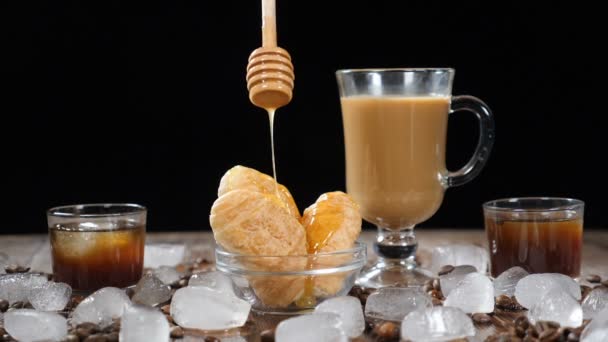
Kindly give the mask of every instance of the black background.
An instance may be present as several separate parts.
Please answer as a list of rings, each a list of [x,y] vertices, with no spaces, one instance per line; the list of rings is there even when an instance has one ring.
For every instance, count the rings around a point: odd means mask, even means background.
[[[0,233],[45,232],[46,226],[45,209],[56,205],[91,202],[136,202],[149,207],[148,230],[208,229],[208,215],[222,173],[237,163],[271,173],[269,130],[265,112],[249,104],[244,78],[248,54],[261,44],[259,0],[191,1],[165,0],[140,3],[125,1],[3,1],[0,8],[2,56],[0,86],[2,172],[2,213]],[[277,113],[276,127],[278,179],[290,188],[302,210],[321,193],[344,188],[344,158],[340,112],[334,72],[338,69],[364,67],[455,67],[454,94],[472,94],[485,100],[494,110],[497,130],[495,147],[485,171],[471,183],[447,191],[443,207],[423,227],[481,227],[481,203],[490,199],[513,196],[546,195],[575,197],[586,201],[586,227],[607,227],[608,220],[604,215],[606,189],[606,59],[599,55],[606,44],[600,8],[583,2],[551,3],[528,2],[398,1],[314,1],[278,0],[279,44],[291,52],[296,70],[296,87],[293,102]],[[474,116],[461,114],[451,117],[448,140],[448,168],[457,169],[469,158],[478,136]]]

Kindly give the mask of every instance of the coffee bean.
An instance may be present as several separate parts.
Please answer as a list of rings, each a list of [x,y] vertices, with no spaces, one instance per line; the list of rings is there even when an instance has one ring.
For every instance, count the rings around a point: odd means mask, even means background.
[[[525,309],[513,298],[509,297],[505,295],[501,295],[496,299],[495,303],[496,307],[504,310],[515,311],[520,311]]]
[[[263,331],[262,331],[260,335],[261,339],[261,342],[273,342],[275,341],[274,334],[275,336],[275,331],[271,329]]]
[[[539,339],[543,342],[547,341],[548,342],[558,341],[560,339],[561,335],[559,331],[557,329],[549,328],[541,333],[539,337]]]
[[[472,315],[472,319],[475,323],[482,324],[487,324],[491,322],[491,317],[488,315],[484,313],[476,313]]]
[[[61,341],[64,342],[79,342],[80,340],[78,336],[74,334],[69,334]]]
[[[164,314],[169,315],[170,313],[170,304],[168,304],[163,306],[162,305],[161,310]]]
[[[130,298],[132,298],[133,297],[135,293],[135,289],[130,287],[128,288],[126,288],[125,291],[126,295]]]
[[[6,312],[10,306],[8,300],[0,299],[0,312]]]
[[[387,339],[391,339],[397,336],[399,332],[398,328],[395,323],[389,322],[383,322],[375,327],[374,329],[374,333],[379,337]]]
[[[520,327],[525,330],[528,329],[529,325],[530,325],[529,322],[528,318],[525,316],[520,316],[515,319],[514,323],[516,327]]]
[[[586,277],[586,280],[591,283],[600,283],[601,281],[601,277],[599,275],[595,274],[591,274]]]
[[[434,278],[432,282],[432,284],[433,288],[439,291],[441,291],[440,280],[438,278]]]
[[[455,267],[451,265],[445,265],[441,267],[438,273],[439,276],[444,275],[449,273],[453,271]]]
[[[580,286],[581,292],[582,301],[592,290],[592,288],[588,286],[582,285]]]
[[[533,326],[530,326],[526,331],[526,335],[529,336],[536,338],[540,337],[539,336],[538,330]]]
[[[85,329],[89,331],[91,331],[91,333],[95,333],[99,331],[99,327],[95,324],[90,322],[84,322],[86,323],[81,323],[76,326],[76,328]]]
[[[184,334],[183,330],[182,328],[178,326],[175,326],[171,328],[170,332],[170,336],[173,338],[183,338]]]
[[[567,341],[570,342],[578,342],[580,340],[579,336],[575,333],[574,332],[570,332],[567,337]]]
[[[85,338],[83,342],[108,342],[108,341],[104,335],[100,334],[95,334]]]
[[[522,342],[536,342],[539,340],[536,338],[532,337],[528,335],[523,338]]]
[[[443,294],[439,291],[434,289],[428,292],[428,293],[432,298],[443,299]]]
[[[10,305],[10,308],[17,309],[19,309],[24,308],[25,304],[25,303],[21,301],[17,301]]]
[[[215,337],[211,336],[207,337],[206,337],[204,341],[207,342],[221,342],[221,340]]]
[[[0,337],[0,341],[6,342],[10,342],[17,341],[10,336],[11,335],[5,334],[1,336]]]
[[[118,342],[119,340],[119,336],[118,332],[113,332],[111,333],[102,335],[106,338],[107,342]]]
[[[28,272],[30,269],[29,267],[25,267],[16,265],[10,265],[5,268],[5,271],[7,274],[24,273]]]

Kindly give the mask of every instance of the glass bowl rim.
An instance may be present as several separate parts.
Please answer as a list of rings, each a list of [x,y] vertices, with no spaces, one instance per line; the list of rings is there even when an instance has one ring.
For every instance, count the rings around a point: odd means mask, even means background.
[[[110,217],[135,215],[147,212],[147,207],[133,203],[90,203],[88,204],[77,204],[57,206],[47,210],[47,215],[53,217],[91,218]],[[98,213],[80,213],[74,212],[74,209],[79,210],[86,208],[122,208],[129,209],[122,212]]]
[[[487,201],[482,206],[484,210],[507,212],[556,212],[570,210],[577,210],[584,207],[584,201],[577,199],[565,197],[556,197],[538,196],[536,197],[519,197],[503,198]],[[537,201],[537,203],[549,203],[554,202],[561,203],[558,205],[554,205],[544,208],[536,208],[532,207],[528,208],[514,207],[507,207],[503,204],[510,203],[524,202],[527,201]]]
[[[219,271],[229,275],[254,276],[258,277],[279,276],[315,276],[332,275],[338,273],[349,272],[359,270],[364,266],[367,261],[367,248],[364,242],[356,241],[354,247],[342,250],[330,252],[314,254],[283,256],[268,256],[231,253],[216,245],[215,251],[216,269]],[[342,264],[334,266],[324,266],[319,268],[290,270],[272,271],[249,269],[235,262],[226,262],[225,259],[235,257],[241,260],[248,261],[258,261],[278,259],[296,260],[306,258],[306,260],[317,258],[341,256],[347,256],[350,255],[356,256]]]

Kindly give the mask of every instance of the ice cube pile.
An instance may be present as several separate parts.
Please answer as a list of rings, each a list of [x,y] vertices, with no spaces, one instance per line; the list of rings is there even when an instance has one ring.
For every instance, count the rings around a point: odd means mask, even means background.
[[[449,264],[455,267],[445,268],[433,287],[443,294],[443,306],[432,305],[437,298],[430,291],[413,288],[382,288],[369,295],[363,307],[359,298],[348,296],[330,298],[318,304],[314,311],[310,314],[284,320],[276,328],[275,338],[276,342],[320,341],[347,341],[361,337],[366,327],[365,320],[398,322],[401,326],[400,335],[403,340],[422,341],[442,341],[472,337],[476,333],[471,315],[494,312],[495,297],[503,296],[514,297],[520,305],[528,309],[527,316],[531,322],[554,321],[565,327],[580,327],[584,319],[592,319],[581,335],[581,342],[608,341],[608,288],[599,286],[594,289],[581,301],[581,289],[578,283],[569,277],[558,274],[529,274],[520,267],[511,268],[492,280],[484,273],[487,269],[487,255],[469,245],[441,246],[433,255],[434,267],[438,269]],[[151,245],[154,269],[144,275],[135,287],[130,298],[124,290],[110,287],[101,289],[82,300],[66,318],[63,311],[69,302],[72,290],[67,284],[48,281],[46,275],[34,273],[0,274],[0,299],[5,299],[12,303],[19,301],[30,302],[35,309],[13,309],[0,315],[0,320],[8,334],[21,341],[60,341],[66,339],[70,330],[83,323],[94,323],[100,328],[115,326],[120,321],[120,339],[126,341],[169,341],[170,324],[165,314],[170,314],[172,322],[184,328],[207,330],[225,330],[243,326],[248,319],[251,307],[250,303],[238,297],[239,287],[234,284],[235,280],[218,271],[195,273],[189,277],[187,287],[180,280],[185,276],[170,265],[182,262],[184,250],[175,245]],[[222,341],[246,341],[242,336],[222,338]],[[169,311],[162,312],[161,307],[170,302]],[[187,335],[182,341],[199,341]],[[0,253],[0,264],[4,260]]]

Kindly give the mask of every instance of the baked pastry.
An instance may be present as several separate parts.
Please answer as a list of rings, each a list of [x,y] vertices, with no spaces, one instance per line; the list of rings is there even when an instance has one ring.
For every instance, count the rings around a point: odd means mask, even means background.
[[[350,196],[342,192],[337,191],[323,194],[318,198],[316,202],[304,211],[302,222],[306,230],[308,250],[309,254],[333,252],[352,248],[361,231],[362,220],[359,207]],[[314,291],[316,296],[326,296],[335,294],[343,287],[345,275],[341,274],[317,277],[314,280]],[[335,267],[349,261],[347,255],[326,255],[314,259],[313,268],[320,268]]]
[[[218,191],[218,197],[232,190],[239,189],[255,191],[267,194],[272,194],[277,195],[290,214],[298,220],[302,218],[292,195],[286,187],[276,182],[274,178],[251,168],[237,165],[226,172],[221,179]]]

